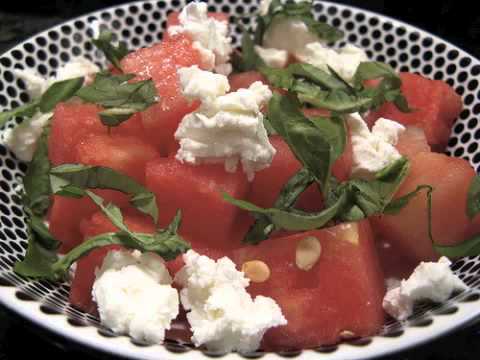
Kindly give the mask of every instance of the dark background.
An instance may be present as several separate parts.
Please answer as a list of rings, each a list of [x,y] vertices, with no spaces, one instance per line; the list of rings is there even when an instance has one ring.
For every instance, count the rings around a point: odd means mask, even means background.
[[[402,20],[429,31],[463,48],[477,57],[480,57],[480,14],[474,7],[473,2],[451,0],[430,2],[419,0],[388,1],[372,0],[346,0],[335,2],[358,6]],[[0,0],[0,53],[31,35],[72,17],[105,7],[121,3],[127,1],[113,1],[63,0],[51,1],[39,0],[32,2],[17,0]],[[28,323],[0,306],[0,360],[22,359],[41,356],[50,359],[79,356],[86,360],[100,358],[109,359],[112,357],[102,354],[94,354],[92,350],[79,348],[75,344],[46,332]],[[431,343],[395,356],[387,357],[393,360],[473,360],[480,359],[480,323],[456,331]]]

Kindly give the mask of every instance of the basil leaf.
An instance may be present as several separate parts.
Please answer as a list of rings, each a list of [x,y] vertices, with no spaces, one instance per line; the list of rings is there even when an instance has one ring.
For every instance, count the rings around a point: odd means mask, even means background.
[[[14,117],[23,117],[30,118],[39,110],[43,113],[47,113],[53,110],[59,102],[67,101],[76,94],[78,90],[82,87],[84,79],[83,77],[74,78],[53,83],[40,98],[18,107],[12,110],[0,113],[0,126],[2,126],[10,119]]]
[[[50,174],[50,183],[53,194],[60,194],[64,191],[69,191],[71,196],[75,196],[71,191],[75,192],[75,188],[86,189],[108,189],[117,190],[132,196],[129,202],[140,211],[148,215],[157,223],[158,221],[158,209],[156,203],[155,195],[146,188],[131,178],[110,168],[98,166],[91,166],[76,164],[64,164],[51,169]],[[69,188],[68,185],[73,185],[73,188]],[[82,192],[76,195],[83,196]]]
[[[52,111],[58,103],[66,101],[73,97],[82,86],[84,82],[84,77],[78,77],[71,79],[65,80],[53,83],[45,92],[40,99],[39,106],[41,113],[46,113]]]
[[[289,180],[282,188],[278,197],[273,207],[279,209],[287,209],[293,206],[298,198],[315,180],[308,170],[302,169],[289,179]],[[257,244],[264,240],[266,240],[272,232],[276,230],[275,225],[272,224],[267,216],[262,214],[255,214],[256,219],[250,228],[243,240],[244,243],[253,244]]]
[[[288,69],[281,69],[273,68],[266,66],[262,66],[258,68],[259,72],[263,75],[272,86],[289,90],[293,85],[295,79],[292,74]]]
[[[473,219],[480,211],[480,176],[476,175],[472,180],[468,190],[467,199],[466,211],[468,218]]]
[[[154,82],[151,80],[146,80],[134,82],[128,82],[136,76],[133,74],[113,75],[106,72],[101,72],[97,74],[93,83],[80,89],[77,94],[85,102],[98,104],[106,109],[99,114],[103,124],[107,126],[117,126],[131,117],[134,113],[143,111],[158,101],[158,96]]]
[[[362,62],[358,67],[354,76],[354,80],[355,88],[359,91],[361,95],[372,99],[373,108],[377,108],[386,101],[393,102],[400,111],[405,112],[411,112],[406,99],[401,92],[401,88],[402,82],[399,76],[394,69],[387,64],[379,62]],[[380,79],[382,79],[377,87],[371,88],[365,88],[363,83],[367,80]]]
[[[332,75],[312,65],[303,63],[295,63],[288,66],[288,72],[293,75],[299,76],[309,81],[326,89],[333,90],[342,90],[347,92],[351,92],[353,90],[349,84],[344,81],[330,69]]]
[[[469,256],[476,256],[480,254],[480,235],[476,235],[471,238],[466,240],[458,245],[450,246],[445,246],[434,244],[433,245],[434,250],[441,255],[446,256],[450,258],[457,258]]]
[[[235,199],[225,192],[223,196],[225,200],[240,208],[254,213],[266,215],[272,224],[278,228],[293,231],[303,231],[317,229],[324,226],[336,217],[347,203],[347,195],[343,194],[338,198],[337,202],[330,207],[320,212],[314,213],[308,213],[294,209],[285,210],[273,208],[267,209],[261,208],[246,201]]]
[[[38,99],[28,103],[20,106],[15,108],[15,109],[7,111],[4,111],[0,113],[0,127],[4,125],[6,122],[12,118],[17,117],[32,117],[36,112],[39,104],[39,100]]]
[[[102,30],[97,38],[92,40],[93,44],[104,53],[106,57],[117,69],[122,70],[120,62],[128,53],[128,49],[125,42],[119,42],[119,45],[117,47],[112,44],[113,38],[113,33],[108,30]]]
[[[60,246],[60,242],[53,238],[44,223],[42,219],[33,215],[30,218],[27,224],[28,228],[29,238],[28,247],[24,259],[14,264],[14,272],[20,275],[28,277],[49,279],[54,281],[55,277],[52,266],[57,260],[56,249]]]
[[[48,157],[48,139],[50,131],[50,126],[48,125],[44,127],[44,128],[38,141],[36,150],[23,178],[24,196],[24,204],[31,210],[33,214],[41,216],[45,214],[50,206],[51,200],[50,198],[51,194],[49,175],[51,164]]]
[[[162,229],[153,234],[134,233],[121,231],[116,233],[106,233],[88,239],[76,247],[52,265],[52,270],[56,278],[63,278],[72,264],[80,258],[87,255],[91,251],[96,248],[114,244],[136,249],[142,252],[154,252],[167,261],[175,259],[179,255],[185,252],[191,248],[190,244],[183,239],[177,232],[181,218],[181,212],[178,212],[166,230]],[[122,223],[122,227],[127,227]]]
[[[340,116],[333,116],[329,117],[314,117],[310,119],[328,142],[331,146],[332,153],[331,156],[333,162],[339,158],[344,152],[347,141],[347,131],[344,119]]]
[[[331,173],[331,167],[333,163],[332,153],[332,147],[322,131],[311,121],[302,114],[296,102],[288,97],[274,94],[269,103],[269,110],[268,117],[272,126],[277,132],[287,143],[296,157],[302,164],[306,168],[310,171],[320,185],[325,195],[328,191],[328,186]]]
[[[300,81],[296,81],[291,90],[296,93],[300,102],[310,104],[316,107],[339,113],[365,112],[371,108],[373,103],[371,97],[353,95],[341,90],[334,90],[330,91],[326,90],[322,90],[319,86]]]
[[[349,200],[342,213],[339,214],[338,219],[342,221],[357,221],[368,217],[372,215],[383,213],[390,203],[394,195],[407,176],[409,171],[410,165],[406,158],[401,158],[392,164],[384,169],[378,172],[374,180],[353,179],[343,183],[335,190],[338,197],[345,193]]]
[[[242,49],[241,56],[236,57],[233,65],[236,70],[240,72],[244,72],[254,70],[265,65],[264,61],[260,57],[256,52],[254,48],[254,42],[252,39],[248,30],[244,29],[243,32],[241,46],[242,44]]]

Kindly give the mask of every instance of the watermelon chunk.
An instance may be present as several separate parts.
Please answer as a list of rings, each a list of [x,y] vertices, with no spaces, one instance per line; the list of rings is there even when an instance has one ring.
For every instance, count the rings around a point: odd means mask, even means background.
[[[268,139],[277,151],[269,167],[257,172],[253,181],[248,200],[261,207],[271,207],[277,198],[283,185],[301,168],[301,164],[295,157],[286,143],[280,136],[272,136]],[[322,209],[323,205],[323,201],[322,196],[316,185],[312,185],[301,195],[296,206],[301,209],[308,211],[317,211]],[[346,180],[350,174],[352,156],[351,144],[349,140],[344,154],[337,160],[332,169],[332,173],[340,180]]]
[[[182,222],[179,233],[198,247],[224,248],[230,246],[229,235],[239,210],[239,209],[223,200],[221,192],[226,192],[236,198],[245,198],[249,190],[249,184],[242,172],[229,173],[224,170],[223,164],[190,166],[179,162],[173,158],[159,158],[147,164],[146,173],[146,179],[147,187],[156,194],[157,202],[160,211],[159,222],[163,227],[172,220],[178,208],[182,210]]]
[[[410,159],[420,152],[430,152],[431,150],[426,138],[425,133],[423,129],[415,126],[407,126],[405,131],[399,136],[398,142],[395,146],[399,153],[406,157]]]
[[[135,80],[153,79],[160,99],[158,103],[150,107],[142,113],[142,122],[152,141],[159,146],[162,154],[167,155],[170,144],[174,139],[174,134],[182,118],[187,114],[195,110],[199,105],[198,101],[190,102],[182,96],[177,72],[177,68],[199,65],[201,61],[200,54],[192,46],[192,41],[184,35],[176,35],[165,40],[158,44],[148,48],[142,48],[131,53],[122,59],[121,64],[125,72],[137,74]]]
[[[51,129],[48,146],[49,154],[49,158],[53,165],[57,165],[75,162],[75,152],[76,146],[79,142],[88,137],[94,135],[108,135],[108,128],[102,124],[98,115],[101,110],[101,108],[91,104],[65,103],[61,103],[56,106],[51,123]],[[136,114],[127,121],[123,122],[120,126],[111,128],[111,135],[121,134],[145,139],[145,132],[141,120],[140,115]]]
[[[83,164],[109,167],[127,175],[133,178],[143,184],[145,181],[145,167],[146,163],[160,156],[155,147],[135,137],[118,135],[95,135],[89,137],[78,144],[76,150],[76,162]]]
[[[357,223],[348,223],[325,229],[307,232],[279,238],[269,239],[256,246],[248,246],[234,251],[233,259],[240,268],[245,261],[260,260],[267,264],[271,272],[270,278],[262,283],[251,283],[248,290],[252,295],[269,296],[276,300],[288,322],[288,325],[268,330],[264,337],[262,346],[269,350],[295,349],[334,343],[339,341],[341,331],[350,331],[359,336],[366,336],[375,334],[383,324],[384,318],[382,303],[384,292],[384,282],[369,224],[367,220]],[[297,244],[305,238],[311,236],[317,238],[321,245],[321,254],[318,260],[309,271],[301,270],[297,267],[295,257]]]
[[[94,212],[98,211],[98,207],[88,198],[76,199],[53,195],[53,204],[49,212],[50,231],[54,237],[62,242],[60,253],[66,253],[74,247],[82,242],[83,237],[80,231],[80,224],[82,220],[91,216]],[[124,194],[120,192],[111,190],[93,190],[96,194],[104,198],[107,202],[111,202],[120,207],[124,207],[128,206],[128,197]]]
[[[470,222],[466,214],[466,201],[468,189],[475,172],[469,163],[465,160],[436,153],[421,152],[412,158],[410,173],[395,196],[398,197],[415,190],[418,185],[426,184],[431,185],[434,189],[432,196],[432,227],[433,237],[436,242],[443,245],[454,245],[462,242],[466,237],[466,233],[470,227]],[[408,205],[395,215],[386,215],[375,217],[371,219],[373,227],[380,237],[390,242],[399,248],[416,262],[436,260],[438,256],[433,249],[428,234],[428,223],[425,192],[412,199]]]
[[[414,125],[424,129],[428,142],[434,150],[439,151],[444,150],[449,138],[451,128],[453,123],[461,112],[463,106],[461,97],[445,82],[438,80],[431,80],[420,75],[405,72],[400,74],[402,81],[402,91],[412,109],[416,110],[411,113],[403,113],[397,109],[393,103],[387,103],[380,107],[377,111],[372,112],[369,117],[371,121],[382,117],[400,122],[404,125]]]
[[[264,76],[260,73],[256,71],[246,71],[248,72],[236,73],[229,76],[230,91],[233,92],[239,89],[243,88],[247,88],[256,81],[260,81],[264,84],[268,85],[268,82]]]

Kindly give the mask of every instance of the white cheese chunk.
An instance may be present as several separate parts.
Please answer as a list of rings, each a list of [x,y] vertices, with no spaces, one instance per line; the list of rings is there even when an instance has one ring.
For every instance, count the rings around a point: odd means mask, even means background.
[[[22,80],[25,84],[27,92],[31,98],[37,98],[41,96],[45,92],[49,86],[49,81],[34,71],[30,69],[14,69],[13,72],[15,76]]]
[[[229,35],[228,23],[208,17],[207,4],[203,2],[191,2],[183,8],[179,16],[179,25],[172,26],[168,29],[169,35],[175,35],[180,33],[184,33],[191,37],[194,42],[193,47],[198,50],[202,58],[202,66],[208,70],[215,70],[223,74],[228,75],[231,71],[231,67],[226,65],[229,61],[230,56],[232,52],[231,39]]]
[[[350,44],[345,45],[342,49],[337,50],[330,48],[319,42],[313,42],[306,45],[304,48],[297,51],[293,54],[301,61],[313,65],[329,73],[329,67],[333,69],[338,75],[348,82],[352,82],[355,73],[361,62],[368,61],[368,56],[363,50]]]
[[[446,257],[441,257],[438,262],[421,262],[407,280],[402,280],[400,284],[389,289],[383,300],[383,306],[386,312],[398,320],[403,320],[407,318],[412,314],[415,301],[422,300],[431,300],[435,302],[444,302],[450,297],[454,290],[463,290],[468,288],[464,282],[453,273],[450,267],[451,263]]]
[[[112,251],[107,254],[100,269],[96,271],[96,278],[92,291],[93,300],[98,304],[98,310],[102,324],[118,333],[128,334],[137,340],[152,343],[160,343],[164,341],[165,330],[170,329],[171,321],[177,317],[179,310],[179,299],[177,290],[170,285],[172,280],[162,259],[155,254],[123,251]]]
[[[224,163],[226,171],[235,172],[240,161],[249,181],[253,180],[255,172],[269,166],[276,152],[274,147],[269,143],[268,136],[263,123],[262,106],[268,102],[272,95],[268,87],[260,82],[253,83],[249,88],[226,94],[228,90],[228,81],[225,76],[200,70],[196,67],[179,70],[182,88],[182,92],[189,98],[198,98],[202,100],[202,105],[198,110],[185,116],[182,120],[175,134],[175,138],[179,141],[180,147],[175,157],[180,161],[193,164],[210,163]],[[210,83],[205,85],[202,93],[202,84],[208,79]]]
[[[61,81],[78,77],[85,77],[85,82],[88,83],[93,80],[93,75],[99,72],[100,68],[95,64],[89,60],[81,57],[77,57],[68,62],[57,70],[55,78],[48,80],[52,83],[57,81]]]
[[[183,287],[180,294],[182,304],[187,311],[187,318],[193,333],[192,340],[196,346],[205,345],[208,349],[222,352],[237,351],[243,353],[255,351],[259,346],[264,333],[270,328],[287,324],[279,306],[273,299],[259,295],[254,299],[248,294],[245,288],[249,285],[249,280],[245,277],[243,272],[237,270],[234,263],[228,258],[224,257],[216,261],[190,250],[183,257],[185,265],[175,277],[175,281]]]
[[[273,48],[266,48],[256,45],[255,44],[254,49],[258,56],[264,61],[267,66],[275,68],[283,68],[287,65],[288,61],[288,52],[285,50],[280,50]]]
[[[222,75],[200,70],[198,66],[194,65],[195,66],[180,68],[178,71],[182,92],[185,97],[189,99],[199,99],[203,102],[209,102],[213,101],[218,97],[225,94],[231,89],[227,78]]]
[[[11,150],[19,160],[26,162],[30,162],[36,149],[37,142],[43,131],[43,129],[48,122],[49,118],[54,114],[50,112],[42,114],[38,112],[31,119],[23,122],[19,125],[13,128],[6,129],[2,134],[0,141],[3,144]]]
[[[406,129],[402,125],[387,119],[378,119],[376,124],[371,133],[366,123],[358,113],[348,115],[347,121],[350,131],[352,146],[352,170],[351,174],[352,178],[372,179],[376,173],[400,158],[401,156],[394,146],[398,140],[398,136]]]

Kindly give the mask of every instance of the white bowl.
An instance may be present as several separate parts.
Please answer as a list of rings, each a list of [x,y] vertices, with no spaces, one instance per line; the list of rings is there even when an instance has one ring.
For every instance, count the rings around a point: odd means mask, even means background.
[[[69,285],[24,279],[13,273],[12,268],[15,261],[21,258],[27,246],[26,228],[23,210],[16,189],[26,168],[11,152],[0,145],[0,302],[22,316],[44,327],[81,344],[111,353],[137,359],[200,359],[217,355],[169,340],[162,346],[148,346],[134,342],[126,336],[118,336],[101,326],[97,318],[74,309],[68,302]],[[418,72],[429,77],[445,80],[463,96],[465,108],[453,129],[448,148],[450,154],[467,159],[478,169],[480,158],[477,142],[480,138],[480,128],[477,118],[480,112],[480,102],[477,96],[479,88],[480,61],[453,45],[431,34],[399,21],[357,8],[325,2],[315,2],[315,14],[346,32],[346,40],[365,48],[372,59],[387,62],[398,70]],[[12,73],[12,68],[31,68],[44,75],[51,75],[57,67],[75,56],[86,56],[100,65],[105,64],[105,58],[89,44],[92,33],[91,23],[97,21],[110,29],[132,48],[151,45],[161,39],[168,11],[181,9],[185,4],[184,0],[138,2],[105,9],[69,21],[34,36],[0,56],[0,108],[9,109],[28,100],[24,85]],[[470,291],[454,296],[444,304],[420,306],[409,320],[402,322],[388,321],[378,336],[359,339],[333,346],[282,354],[257,352],[248,357],[276,359],[280,356],[300,356],[307,359],[356,359],[371,358],[399,351],[431,340],[473,320],[480,315],[480,256],[458,260],[453,266],[456,272],[470,287]],[[250,0],[211,0],[209,10],[238,14],[253,14],[257,9],[257,2]],[[232,25],[235,46],[239,44],[241,27]],[[245,26],[252,25],[252,15],[242,20]],[[224,358],[239,359],[244,357],[237,354],[227,354]],[[13,119],[7,126],[15,126]]]

